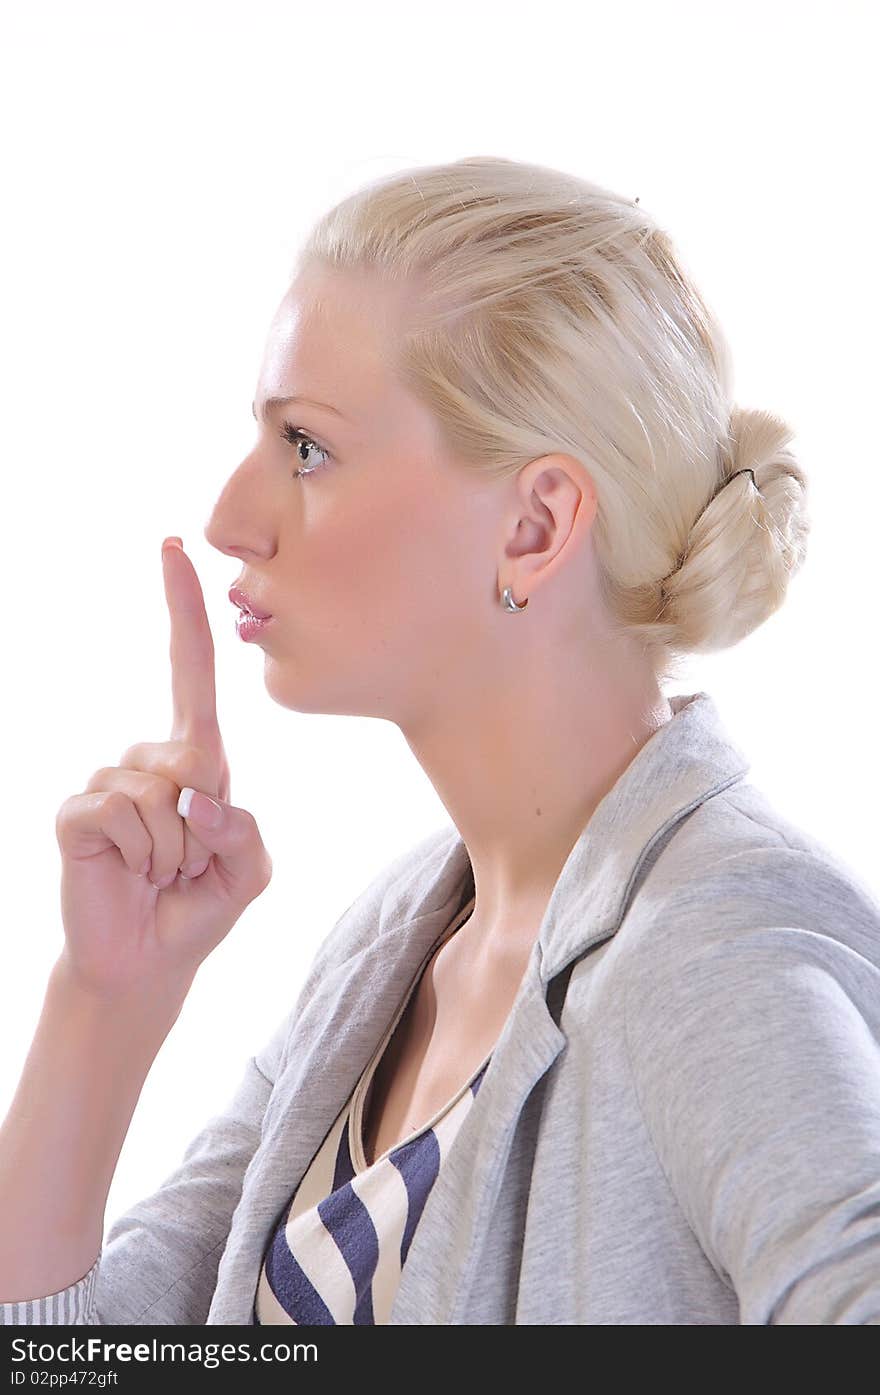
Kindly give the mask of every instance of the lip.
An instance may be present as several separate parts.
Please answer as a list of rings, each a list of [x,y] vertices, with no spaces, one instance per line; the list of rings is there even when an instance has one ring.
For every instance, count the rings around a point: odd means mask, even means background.
[[[228,599],[241,610],[260,619],[267,619],[272,618],[270,613],[260,608],[237,586],[233,586],[228,593]]]
[[[243,610],[236,618],[236,632],[239,638],[247,642],[256,640],[271,624],[272,617],[260,619]]]

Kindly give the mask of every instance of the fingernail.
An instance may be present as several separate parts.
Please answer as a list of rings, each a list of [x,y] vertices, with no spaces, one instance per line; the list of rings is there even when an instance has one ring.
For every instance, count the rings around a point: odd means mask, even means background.
[[[183,787],[181,791],[176,809],[182,818],[188,818],[194,822],[202,824],[206,828],[215,828],[219,826],[222,816],[222,807],[209,797],[188,787]]]
[[[172,546],[182,550],[182,540],[180,537],[172,536],[164,539],[162,546],[163,553],[168,548]]]

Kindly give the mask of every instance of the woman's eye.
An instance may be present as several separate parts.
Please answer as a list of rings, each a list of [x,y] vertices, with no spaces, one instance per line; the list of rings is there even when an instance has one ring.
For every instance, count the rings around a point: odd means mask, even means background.
[[[283,439],[296,447],[299,455],[306,464],[293,471],[294,479],[309,474],[320,467],[321,463],[308,464],[308,449],[313,448],[329,458],[329,453],[305,433],[289,423],[285,422],[280,433]]]

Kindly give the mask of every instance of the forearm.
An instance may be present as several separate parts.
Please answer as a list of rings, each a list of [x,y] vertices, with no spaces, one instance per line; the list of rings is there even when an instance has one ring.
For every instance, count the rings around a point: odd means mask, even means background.
[[[186,990],[170,991],[151,1001],[101,1002],[76,984],[62,955],[52,969],[35,1035],[15,1094],[0,1132],[0,1303],[52,1295],[77,1281],[91,1268],[101,1249],[107,1198],[120,1153],[146,1076],[185,999]]]

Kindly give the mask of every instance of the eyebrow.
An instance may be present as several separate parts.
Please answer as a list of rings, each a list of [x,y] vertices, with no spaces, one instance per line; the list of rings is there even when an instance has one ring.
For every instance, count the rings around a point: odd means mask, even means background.
[[[264,420],[274,408],[298,402],[311,406],[317,407],[330,412],[344,420],[344,414],[331,405],[300,397],[291,396],[287,397],[269,397],[264,401],[262,410]],[[257,420],[256,402],[252,402],[252,410],[255,420]]]

